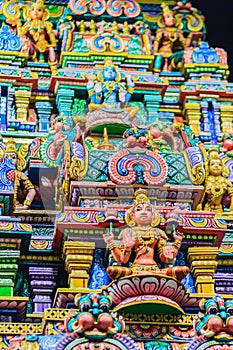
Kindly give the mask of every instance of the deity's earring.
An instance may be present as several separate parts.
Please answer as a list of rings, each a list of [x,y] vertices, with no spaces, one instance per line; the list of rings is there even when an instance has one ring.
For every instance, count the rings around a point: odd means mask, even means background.
[[[49,19],[50,15],[49,11],[46,9],[44,9],[43,20],[45,20],[45,21]]]
[[[155,227],[159,225],[161,220],[160,217],[160,216],[157,212],[153,210],[153,213],[154,217],[152,218],[151,225],[153,227]]]
[[[135,220],[134,221],[131,217],[132,213],[132,210],[127,210],[125,214],[125,220],[128,226],[129,225],[131,227],[135,226],[136,225]]]
[[[228,166],[223,165],[222,168],[222,176],[226,178],[228,178],[230,174],[230,170],[226,167]]]

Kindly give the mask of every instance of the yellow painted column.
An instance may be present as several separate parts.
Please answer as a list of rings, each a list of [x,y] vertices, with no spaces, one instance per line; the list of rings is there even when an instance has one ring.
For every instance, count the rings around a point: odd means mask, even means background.
[[[16,119],[18,120],[27,121],[28,113],[28,109],[31,95],[31,91],[30,90],[20,89],[15,91],[15,95],[16,113]]]
[[[228,104],[222,104],[221,103],[220,110],[222,133],[232,133],[233,129],[232,123],[233,119],[233,106]]]
[[[215,293],[214,286],[215,282],[213,278],[217,266],[218,248],[214,247],[190,247],[188,250],[188,260],[191,266],[191,272],[195,280],[195,285],[197,293],[203,293],[201,294],[211,293]]]
[[[76,242],[68,241],[64,243],[63,253],[63,257],[65,262],[65,267],[69,275],[68,279],[68,283],[70,288],[88,288],[88,283],[89,271],[92,263],[95,246],[95,243],[91,242]]]
[[[185,102],[184,105],[184,113],[189,123],[189,125],[195,135],[200,133],[200,123],[201,115],[200,104],[196,102]]]

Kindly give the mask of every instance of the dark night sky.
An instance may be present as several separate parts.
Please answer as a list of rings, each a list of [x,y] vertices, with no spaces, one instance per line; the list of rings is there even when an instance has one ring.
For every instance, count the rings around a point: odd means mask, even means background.
[[[191,0],[192,6],[200,9],[202,13],[205,17],[205,21],[207,29],[207,35],[206,39],[212,47],[219,47],[223,48],[227,51],[228,55],[228,62],[230,69],[231,74],[229,78],[229,81],[233,82],[233,0]]]

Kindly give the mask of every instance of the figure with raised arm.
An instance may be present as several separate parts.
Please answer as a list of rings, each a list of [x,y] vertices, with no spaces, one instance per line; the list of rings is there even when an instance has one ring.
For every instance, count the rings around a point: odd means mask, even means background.
[[[112,232],[103,235],[104,240],[108,247],[114,259],[120,264],[126,265],[130,260],[132,251],[135,255],[135,259],[130,267],[122,266],[109,266],[106,271],[112,279],[116,279],[134,274],[157,274],[171,276],[178,280],[182,280],[189,272],[189,268],[185,266],[181,266],[158,268],[157,260],[165,264],[171,264],[176,258],[182,242],[182,234],[173,230],[173,237],[174,241],[171,245],[168,241],[168,238],[164,231],[158,228],[160,221],[160,217],[158,213],[151,204],[147,196],[147,191],[139,188],[135,193],[134,205],[126,211],[125,220],[129,227],[121,231],[119,238],[120,240],[120,245],[117,245],[114,240],[114,236]],[[155,261],[155,256],[158,257]]]
[[[138,110],[138,106],[130,106],[129,102],[134,91],[134,83],[129,75],[127,78],[127,82],[122,82],[122,77],[119,71],[113,63],[111,58],[106,58],[104,62],[104,66],[102,70],[98,72],[97,76],[93,75],[87,77],[88,79],[87,87],[88,93],[90,100],[88,107],[90,111],[99,110],[116,111],[124,111],[128,113],[130,119],[134,117]]]

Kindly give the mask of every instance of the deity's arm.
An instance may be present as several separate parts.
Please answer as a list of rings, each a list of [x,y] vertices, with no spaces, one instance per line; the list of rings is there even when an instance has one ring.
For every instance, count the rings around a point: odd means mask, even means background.
[[[24,201],[23,209],[28,209],[32,202],[35,196],[36,192],[34,186],[25,174],[19,171],[17,171],[17,176],[20,182],[20,179],[23,184],[24,189],[28,192],[25,200]]]
[[[100,104],[104,101],[102,101],[103,97],[102,84],[99,82],[95,82],[94,79],[89,79],[87,85],[86,85],[89,97],[92,103],[96,104]]]
[[[233,211],[233,185],[231,181],[227,179],[226,178],[227,186],[227,192],[230,198],[230,210]]]
[[[50,39],[51,45],[51,46],[55,47],[57,42],[53,28],[51,23],[47,21],[45,23],[45,28]]]
[[[174,241],[172,245],[168,245],[168,241],[164,235],[161,235],[161,237],[158,242],[158,246],[157,244],[159,258],[162,262],[167,263],[172,262],[175,258],[177,255],[181,245],[182,239],[182,235],[178,235],[175,233],[173,233]],[[161,233],[161,230],[159,230],[159,233]]]
[[[117,261],[119,263],[124,263],[124,264],[128,262],[130,257],[131,251],[131,249],[128,250],[123,247],[120,247],[116,246],[111,249],[110,250],[116,262]]]
[[[26,22],[23,26],[20,20],[17,23],[17,34],[20,38],[21,37],[25,35],[29,32],[30,26],[30,22]]]
[[[120,245],[117,245],[114,241],[114,236],[112,233],[108,233],[103,235],[103,238],[108,248],[111,252],[115,260],[119,263],[127,263],[129,260],[134,242],[135,241],[132,241],[130,237],[131,237],[129,230],[130,229],[124,229],[120,234],[119,239],[121,239]]]
[[[179,37],[179,41],[182,47],[184,48],[188,47],[188,42],[183,35],[183,33],[181,32],[179,32],[179,36],[177,37]]]
[[[155,40],[154,38],[153,51],[154,53],[158,52],[159,48],[159,45],[162,39],[163,33],[162,29],[158,29],[156,33]]]

